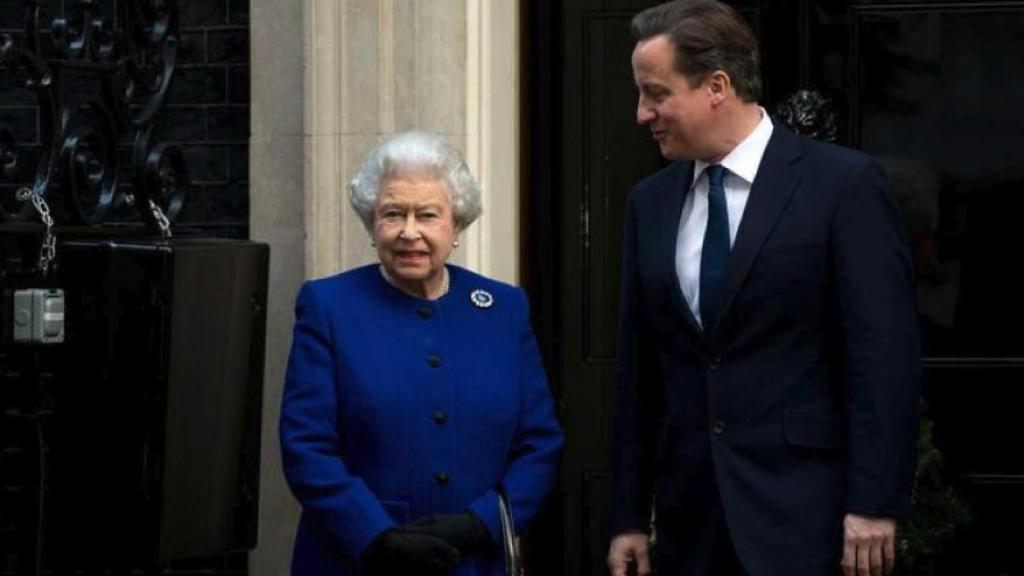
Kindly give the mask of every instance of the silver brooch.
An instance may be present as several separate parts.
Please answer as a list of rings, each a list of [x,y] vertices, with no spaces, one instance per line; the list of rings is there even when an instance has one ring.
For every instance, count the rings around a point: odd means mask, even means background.
[[[488,292],[478,288],[471,293],[470,298],[474,305],[480,308],[487,308],[491,307],[494,301],[493,296]]]

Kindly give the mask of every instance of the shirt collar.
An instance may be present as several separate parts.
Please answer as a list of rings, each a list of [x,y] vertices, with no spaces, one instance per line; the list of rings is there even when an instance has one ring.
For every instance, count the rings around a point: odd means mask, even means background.
[[[773,123],[764,108],[759,107],[761,118],[754,130],[727,155],[719,163],[732,174],[738,176],[749,184],[753,183],[759,166],[768,144],[773,130]],[[700,160],[695,160],[694,183],[698,180],[700,176],[710,163]]]

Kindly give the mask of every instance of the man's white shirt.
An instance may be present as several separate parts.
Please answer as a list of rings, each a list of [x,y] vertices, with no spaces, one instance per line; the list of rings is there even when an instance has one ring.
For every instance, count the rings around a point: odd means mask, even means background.
[[[709,164],[697,159],[694,170],[694,177],[682,208],[676,244],[675,267],[681,290],[695,318],[701,323],[699,307],[700,268],[703,240],[707,223],[709,186],[705,171]],[[773,130],[773,124],[762,107],[760,121],[752,132],[719,163],[727,169],[724,184],[729,224],[730,246],[734,243],[750,192],[753,183]]]

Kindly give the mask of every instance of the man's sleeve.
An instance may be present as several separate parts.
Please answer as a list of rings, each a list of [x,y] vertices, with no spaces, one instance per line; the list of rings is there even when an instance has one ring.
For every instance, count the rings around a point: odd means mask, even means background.
[[[847,512],[873,517],[903,518],[910,512],[912,484],[915,470],[920,370],[920,349],[912,284],[912,267],[900,213],[889,195],[884,175],[876,162],[866,161],[847,178],[836,212],[834,226],[834,270],[844,351],[843,360],[848,450]]]
[[[653,455],[657,425],[660,414],[658,396],[661,392],[653,346],[649,344],[651,336],[641,308],[637,248],[637,230],[635,196],[631,194],[627,203],[623,235],[621,288],[616,380],[613,409],[613,460],[612,465],[610,530],[611,536],[634,530],[648,531],[653,480]]]

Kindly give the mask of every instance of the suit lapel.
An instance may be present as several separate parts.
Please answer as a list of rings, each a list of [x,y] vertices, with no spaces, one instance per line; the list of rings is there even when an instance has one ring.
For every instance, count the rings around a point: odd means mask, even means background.
[[[722,295],[722,306],[719,318],[723,318],[729,313],[729,308],[767,237],[774,228],[795,191],[802,183],[803,173],[800,167],[800,150],[798,137],[776,123],[772,136],[766,149],[750,192],[729,260],[726,280]]]
[[[670,287],[673,302],[676,308],[685,319],[688,327],[697,334],[701,335],[702,331],[682,293],[675,266],[677,240],[682,208],[686,198],[690,191],[690,185],[693,180],[694,164],[691,160],[681,164],[677,177],[670,188],[664,192],[668,195],[664,204],[667,208],[667,217],[657,219],[661,224],[659,243],[663,254],[658,260],[662,265],[662,278]]]

